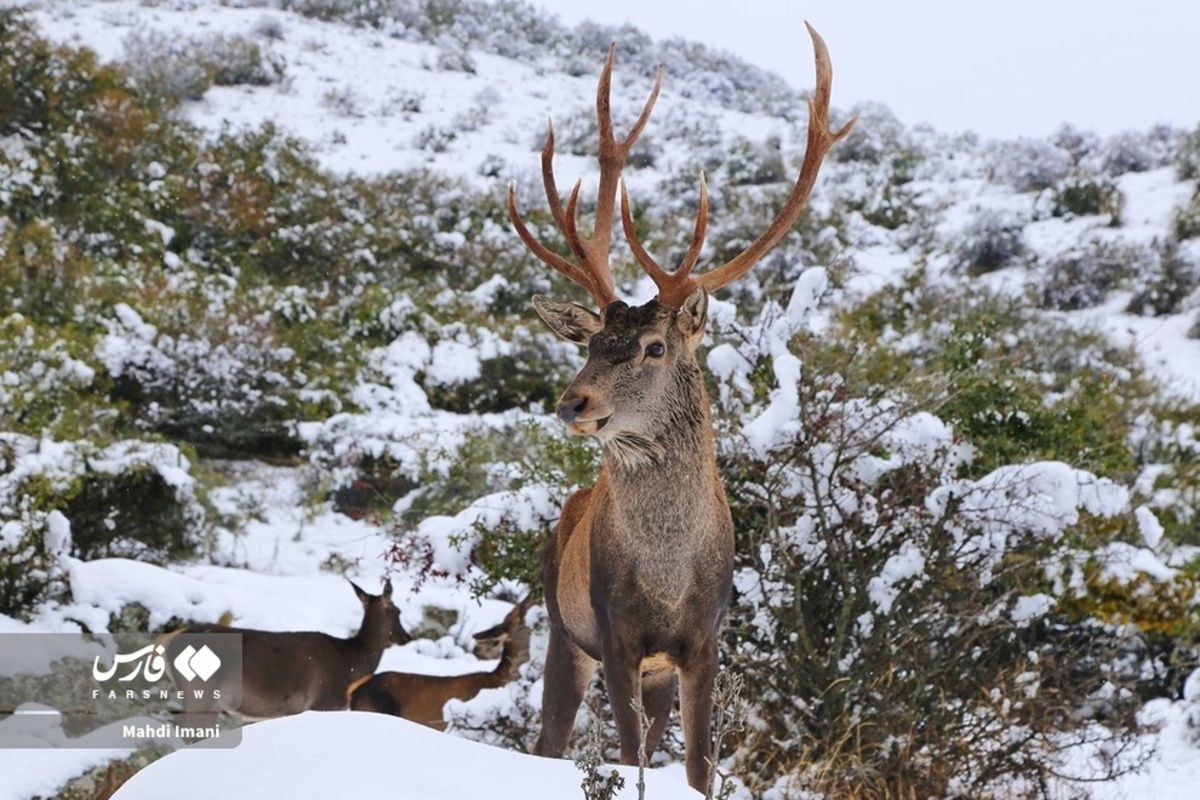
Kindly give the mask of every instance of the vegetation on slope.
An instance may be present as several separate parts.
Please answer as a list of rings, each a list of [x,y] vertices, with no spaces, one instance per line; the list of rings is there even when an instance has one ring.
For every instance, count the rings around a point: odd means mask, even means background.
[[[839,796],[973,794],[1003,786],[1044,793],[1057,749],[1085,739],[1126,745],[1140,701],[1173,693],[1196,662],[1198,547],[1197,407],[1165,397],[1131,352],[1064,321],[1063,313],[1125,297],[1132,313],[1167,316],[1195,307],[1199,188],[1157,242],[1123,241],[1122,174],[1173,165],[1181,181],[1199,182],[1200,133],[1156,132],[1104,141],[1065,128],[1053,141],[987,145],[906,131],[882,109],[864,109],[862,123],[826,167],[824,197],[732,297],[745,324],[715,311],[710,352],[722,461],[739,531],[737,592],[728,630],[726,663],[743,674],[753,720],[723,761],[757,794],[809,787]],[[500,195],[427,170],[360,178],[325,172],[304,144],[270,127],[205,136],[180,116],[180,104],[212,83],[274,81],[285,68],[241,42],[176,47],[179,66],[162,74],[98,63],[91,53],[46,42],[19,11],[0,13],[0,564],[0,613],[20,615],[64,594],[63,557],[203,558],[214,516],[204,503],[202,458],[262,458],[309,464],[326,490],[366,485],[375,506],[395,510],[396,556],[422,570],[421,521],[504,495],[503,514],[466,523],[456,544],[472,554],[475,589],[489,592],[502,578],[537,582],[536,552],[567,489],[593,476],[595,452],[521,413],[550,405],[580,359],[532,322],[526,298],[535,291],[573,292],[530,260],[509,230]],[[566,72],[612,31],[558,28],[522,4],[296,1],[290,8],[440,44],[447,69],[469,69],[472,47],[522,58],[549,57]],[[727,256],[761,229],[786,192],[789,169],[771,143],[713,136],[694,145],[692,161],[663,176],[659,206],[639,210],[638,228],[667,262],[684,250],[695,174],[705,168],[714,186],[713,258]],[[670,44],[701,96],[794,116],[790,92],[738,91],[744,68],[723,57]],[[937,185],[948,178],[1001,184],[1028,202],[979,210],[963,229],[946,225]],[[829,265],[828,326],[798,325],[773,341],[804,265]],[[1110,498],[1039,526],[1013,510],[1038,502],[1038,480],[1065,476]],[[855,247],[885,240],[902,245],[911,267],[902,282],[869,291],[855,289]],[[1031,225],[1081,217],[1101,221],[1076,248],[1048,255],[1028,242]],[[763,446],[752,423],[792,392],[795,424]],[[1163,575],[1115,568],[1113,557],[1143,547],[1171,566]],[[1030,275],[1026,295],[990,291],[986,276],[1016,266]],[[521,741],[537,721],[530,715],[486,723]],[[548,486],[549,512],[527,513],[520,492]],[[649,50],[640,34],[620,32],[634,64]],[[987,513],[979,496],[1008,498],[1003,523]],[[1027,479],[997,486],[1012,464],[1029,467]],[[778,367],[790,354],[804,364],[798,382]],[[530,223],[548,229],[548,214],[532,210]],[[421,422],[379,430],[382,418]],[[618,278],[629,285],[637,273],[622,263]],[[250,65],[219,75],[214,63]]]

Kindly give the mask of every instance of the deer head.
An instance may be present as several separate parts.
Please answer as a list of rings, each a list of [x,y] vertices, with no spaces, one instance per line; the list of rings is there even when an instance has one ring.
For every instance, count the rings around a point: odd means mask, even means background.
[[[456,675],[427,675],[415,673],[384,672],[363,676],[350,683],[345,692],[346,704],[353,710],[392,714],[440,730],[445,729],[444,706],[450,700],[471,700],[482,690],[502,687],[518,677],[520,666],[527,662],[529,657],[530,630],[525,623],[525,615],[534,602],[531,594],[515,606],[500,624],[473,635],[480,645],[497,646],[501,651],[486,657],[499,657],[499,663],[493,670]]]
[[[514,660],[519,660],[518,667],[528,659],[530,630],[525,621],[525,616],[533,604],[534,598],[532,592],[513,607],[499,624],[473,634],[475,644],[474,653],[477,658],[489,660],[499,658],[506,652],[513,654]]]
[[[548,249],[525,224],[516,207],[514,186],[509,187],[507,209],[520,238],[537,258],[589,292],[598,310],[540,295],[533,297],[534,307],[543,320],[562,338],[589,347],[588,363],[560,399],[557,413],[573,434],[597,436],[603,443],[616,442],[618,452],[644,453],[662,424],[653,410],[670,415],[678,413],[676,400],[681,385],[695,378],[695,352],[706,324],[707,296],[745,274],[787,233],[802,211],[813,190],[822,161],[832,145],[850,132],[855,119],[834,132],[828,123],[833,68],[823,39],[808,25],[815,51],[817,87],[808,99],[810,112],[807,147],[801,171],[784,205],[762,234],[734,258],[701,274],[693,274],[704,243],[708,219],[708,195],[704,175],[700,175],[699,208],[691,243],[677,269],[665,271],[644,248],[636,235],[628,193],[620,176],[631,148],[646,125],[662,85],[663,71],[660,67],[651,94],[626,139],[614,138],[609,94],[616,46],[611,47],[599,81],[597,96],[600,175],[595,220],[591,237],[580,234],[576,218],[581,182],[576,183],[564,208],[553,172],[554,138],[552,125],[541,156],[543,181],[552,216],[572,252],[573,260]],[[624,234],[636,261],[657,285],[658,295],[646,304],[632,308],[617,299],[609,258],[616,198],[619,188]]]

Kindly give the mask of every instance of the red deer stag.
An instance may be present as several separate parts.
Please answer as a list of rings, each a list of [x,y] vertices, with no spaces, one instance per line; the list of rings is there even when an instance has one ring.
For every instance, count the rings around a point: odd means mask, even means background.
[[[185,679],[176,673],[174,664],[183,646],[175,634],[241,634],[242,672],[241,704],[236,708],[217,707],[211,699],[195,699],[191,693],[185,694],[184,711],[186,715],[211,714],[219,710],[239,712],[246,722],[295,714],[308,710],[337,710],[345,708],[345,686],[360,677],[371,675],[377,667],[383,652],[390,645],[406,644],[411,638],[401,623],[398,611],[391,600],[392,588],[389,580],[378,597],[351,583],[364,609],[360,630],[352,637],[343,639],[319,632],[271,632],[214,625],[197,625],[181,629],[160,640],[167,646],[166,660],[173,682],[181,688]],[[221,638],[214,635],[212,649],[225,661],[224,644]],[[235,695],[226,689],[222,695],[227,698]]]
[[[441,676],[395,672],[384,672],[358,679],[346,690],[346,701],[351,709],[390,714],[440,730],[446,727],[443,711],[444,704],[451,699],[464,701],[472,699],[483,689],[502,687],[517,678],[519,667],[528,661],[530,630],[525,623],[525,616],[533,602],[531,594],[515,606],[500,624],[473,635],[478,643],[499,642],[503,647],[498,666],[494,670],[451,676]]]
[[[630,149],[646,124],[662,84],[662,68],[640,116],[623,142],[614,138],[609,102],[615,44],[601,73],[597,95],[600,176],[594,227],[590,239],[578,232],[576,214],[581,183],[575,184],[564,209],[553,174],[554,139],[552,126],[541,156],[544,187],[554,220],[574,258],[562,257],[537,240],[517,211],[513,185],[508,192],[508,213],[520,238],[537,258],[587,290],[600,312],[540,295],[532,299],[538,314],[561,337],[589,348],[586,364],[561,397],[556,413],[574,435],[595,435],[602,445],[602,467],[595,485],[569,496],[543,562],[544,589],[551,625],[545,673],[542,727],[533,752],[561,758],[597,660],[601,662],[619,734],[622,764],[637,764],[641,747],[647,758],[661,740],[678,682],[689,785],[704,793],[710,776],[712,693],[717,666],[719,629],[730,597],[734,543],[732,520],[716,464],[710,409],[695,352],[704,332],[708,295],[743,275],[788,232],[808,200],[827,150],[850,131],[854,120],[835,132],[828,125],[832,65],[823,39],[809,26],[816,57],[816,90],[810,97],[807,149],[799,175],[782,210],[759,237],[730,261],[703,274],[692,275],[704,241],[707,222],[707,189],[701,175],[698,217],[691,242],[678,269],[670,273],[657,264],[636,238],[628,196],[620,176]],[[615,201],[619,183],[624,232],[635,259],[659,287],[656,299],[634,308],[616,298],[609,259]],[[638,713],[630,703],[638,696],[651,723],[644,744]]]

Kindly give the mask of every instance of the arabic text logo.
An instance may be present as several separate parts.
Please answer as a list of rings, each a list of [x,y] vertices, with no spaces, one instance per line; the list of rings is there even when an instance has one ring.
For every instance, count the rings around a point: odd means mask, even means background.
[[[95,657],[92,673],[94,678],[98,681],[107,681],[114,676],[121,665],[128,664],[133,665],[129,672],[117,679],[124,682],[133,681],[144,670],[145,679],[152,682],[162,678],[166,667],[163,657],[164,648],[158,644],[150,644],[132,653],[124,654],[117,654],[111,667],[107,670],[100,668],[100,656]]]

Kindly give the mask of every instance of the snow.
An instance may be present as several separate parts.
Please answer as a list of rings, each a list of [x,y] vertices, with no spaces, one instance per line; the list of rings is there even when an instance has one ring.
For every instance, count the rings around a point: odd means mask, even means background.
[[[404,720],[380,714],[352,712],[309,712],[293,717],[262,722],[245,729],[241,746],[223,750],[181,750],[141,771],[114,795],[114,800],[149,800],[166,796],[183,800],[207,800],[214,797],[352,798],[370,800],[400,797],[427,800],[457,800],[486,797],[492,800],[526,800],[531,797],[579,797],[582,774],[570,761],[543,759],[451,737]],[[692,800],[699,795],[688,787],[681,766],[647,771],[647,796],[659,800]],[[602,774],[617,768],[625,778],[625,787],[616,798],[636,798],[636,768],[601,766]]]
[[[1081,510],[1100,516],[1113,516],[1128,504],[1128,489],[1106,478],[1100,478],[1060,462],[1039,462],[1032,464],[1001,467],[976,481],[965,481],[958,485],[940,487],[931,493],[927,504],[939,514],[952,498],[960,501],[965,514],[982,528],[1001,531],[1024,530],[1053,535],[1077,521]]]
[[[1150,509],[1143,505],[1135,508],[1135,516],[1139,531],[1146,546],[1152,550],[1156,549],[1161,541],[1164,531],[1163,526]]]
[[[879,575],[871,579],[868,585],[869,597],[880,614],[888,614],[901,590],[898,584],[904,581],[919,577],[924,573],[925,559],[919,548],[906,542],[898,552],[888,559]]]
[[[593,77],[564,77],[496,56],[478,54],[476,73],[431,69],[439,48],[308,19],[253,3],[112,1],[46,2],[35,13],[51,36],[117,58],[131,32],[182,30],[248,36],[267,19],[279,23],[283,38],[263,43],[287,62],[287,86],[214,88],[184,111],[206,133],[270,122],[313,143],[323,167],[367,174],[425,166],[489,186],[480,166],[498,160],[520,184],[536,174],[534,146],[549,113],[562,120],[590,108]],[[375,525],[304,505],[303,471],[254,465],[208,499],[222,514],[257,510],[240,532],[215,531],[213,563],[159,567],[123,559],[60,559],[72,603],[40,607],[30,623],[0,616],[0,631],[104,630],[126,604],[149,608],[152,627],[176,618],[213,622],[228,611],[239,626],[269,630],[318,630],[345,637],[359,626],[360,606],[334,564],[367,590],[375,592],[390,568],[382,557],[394,539]],[[234,750],[180,750],[137,774],[116,797],[396,797],[413,798],[579,796],[580,772],[568,761],[546,760],[433,732],[390,717],[349,713],[312,713],[252,725]],[[302,439],[340,457],[352,448],[414,471],[474,430],[531,418],[523,413],[470,417],[433,410],[417,375],[448,385],[478,377],[482,350],[502,344],[475,330],[481,342],[447,336],[433,345],[411,329],[373,352],[368,376],[351,399],[358,408],[299,426]],[[709,308],[711,329],[747,335],[745,347],[717,344],[707,358],[723,407],[749,407],[757,358],[769,359],[775,384],[765,405],[748,412],[745,431],[750,450],[761,457],[795,437],[799,402],[795,385],[805,366],[788,348],[796,334],[825,326],[821,303],[831,290],[830,271],[814,266],[802,272],[786,306],[768,302],[756,321],[741,324],[735,306],[713,298]],[[1054,538],[1083,511],[1107,517],[1130,505],[1128,489],[1057,461],[1001,468],[978,480],[943,485],[927,498],[934,511],[955,500],[980,533],[973,545],[1002,554],[1005,535],[1019,528]],[[445,634],[387,650],[379,668],[449,674],[491,668],[470,655],[470,634],[500,621],[509,606],[498,600],[475,601],[452,579],[415,585],[409,575],[394,575],[395,598],[407,628],[421,624],[426,606],[454,610],[458,619]],[[117,473],[133,464],[151,464],[177,492],[190,492],[194,483],[185,457],[171,445],[117,445],[87,454],[70,444],[0,434],[0,442],[19,457],[15,471],[2,464],[0,504],[27,473],[69,481],[85,467]],[[1194,729],[1200,722],[1199,672],[1178,702],[1154,701],[1143,712],[1161,725],[1157,754],[1146,771],[1088,790],[1091,797],[1191,798],[1200,776]],[[478,529],[511,517],[527,528],[556,518],[559,489],[537,484],[476,499],[464,497],[461,512],[423,519],[411,533],[428,545],[434,564],[455,576],[470,575],[469,546]],[[1156,319],[1127,314],[1125,294],[1073,318],[1135,347],[1172,392],[1200,399],[1200,341],[1185,338],[1196,311]],[[987,208],[1030,218],[1030,197],[983,181],[979,162],[951,155],[913,182],[916,198],[939,211],[934,234],[949,240]],[[0,800],[51,794],[68,779],[121,753],[59,749],[0,751]],[[950,464],[969,461],[971,449],[934,415],[916,412],[890,431],[876,433],[885,455],[865,454],[852,465],[860,481],[872,483],[916,454],[951,450]],[[1148,243],[1161,234],[1191,189],[1164,168],[1119,176],[1126,201],[1121,239]],[[851,219],[859,232],[837,291],[859,296],[896,281],[913,265],[901,242]],[[126,304],[117,304],[99,357],[113,375],[151,364],[173,345]],[[1171,577],[1176,570],[1151,504],[1134,510],[1144,547],[1118,543],[1102,554],[1109,575]],[[879,614],[887,614],[907,585],[922,579],[925,563],[918,547],[904,545],[870,581],[870,597]],[[1050,257],[1091,236],[1110,236],[1106,223],[1091,219],[1039,219],[1026,225],[1029,248]],[[694,797],[678,764],[652,770],[647,779],[652,800]],[[714,109],[726,129],[759,139],[779,123]],[[1016,599],[1010,617],[1019,626],[1046,614],[1052,598],[1036,594]],[[45,516],[46,545],[52,553],[65,553],[71,523],[57,510]],[[456,147],[443,154],[412,145],[424,130],[457,129]],[[516,686],[450,709],[458,717],[510,704]],[[859,187],[829,168],[818,190],[818,205]],[[1033,276],[1020,266],[983,278],[995,286],[1022,292]],[[648,78],[623,74],[617,111],[649,89]],[[658,111],[666,119],[687,109],[687,99],[668,81]],[[385,329],[399,330],[414,308],[401,299],[380,315]],[[484,308],[505,285],[499,277],[474,288],[470,295]],[[564,154],[560,175],[591,174],[590,161]],[[90,383],[86,365],[67,359],[62,368],[70,381]],[[463,130],[460,116],[486,106],[487,125]],[[303,318],[305,297],[295,292],[278,312]],[[420,114],[403,112],[406,87],[420,87]],[[1182,423],[1176,433],[1179,447],[1197,448],[1194,428]],[[664,171],[684,156],[664,142]],[[148,219],[145,226],[169,242],[175,232]],[[0,528],[0,544],[18,536],[16,525]],[[813,460],[833,467],[830,451],[816,450]],[[803,518],[786,535],[805,541]],[[930,270],[945,269],[944,256],[932,257]],[[866,614],[857,622],[864,631],[877,622]],[[746,593],[764,590],[738,576]],[[630,181],[652,184],[649,169]],[[635,777],[624,768],[627,798]],[[20,148],[10,136],[0,147]]]

